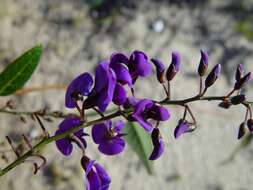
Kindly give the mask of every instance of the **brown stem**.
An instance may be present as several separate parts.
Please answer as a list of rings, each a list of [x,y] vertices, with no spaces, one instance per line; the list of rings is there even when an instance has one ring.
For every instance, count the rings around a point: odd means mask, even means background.
[[[66,86],[64,85],[47,85],[45,86],[37,87],[23,88],[19,90],[18,89],[15,93],[15,95],[21,95],[26,94],[31,92],[42,91],[55,89],[56,90],[66,90]]]

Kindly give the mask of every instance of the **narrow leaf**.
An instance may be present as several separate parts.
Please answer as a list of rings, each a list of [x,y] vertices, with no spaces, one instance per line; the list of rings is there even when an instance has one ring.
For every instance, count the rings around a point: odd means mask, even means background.
[[[13,93],[17,90],[23,87],[27,80],[29,79],[36,68],[39,62],[41,55],[42,51],[42,47],[43,46],[39,45],[29,50],[19,57],[4,69],[0,75],[0,96],[4,96],[9,95]]]
[[[152,151],[153,147],[150,135],[141,127],[136,123],[130,122],[128,122],[125,126],[124,128],[124,132],[128,135],[124,136],[126,141],[133,150],[138,156],[141,161],[145,167],[148,173],[151,174],[153,173],[153,162],[148,159]]]

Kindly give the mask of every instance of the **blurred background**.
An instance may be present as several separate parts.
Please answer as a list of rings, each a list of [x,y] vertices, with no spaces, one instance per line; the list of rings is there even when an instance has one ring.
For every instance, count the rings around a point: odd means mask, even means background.
[[[143,50],[151,57],[161,58],[168,66],[170,62],[170,55],[173,50],[180,52],[182,59],[182,68],[172,85],[172,99],[181,99],[195,95],[198,91],[197,68],[200,57],[200,48],[208,51],[210,59],[210,68],[219,62],[222,66],[222,75],[218,80],[215,86],[208,91],[207,95],[223,95],[229,92],[233,86],[236,64],[243,63],[248,71],[253,71],[253,0],[140,0],[35,0],[0,0],[0,68],[3,69],[15,57],[36,44],[41,43],[44,47],[43,55],[39,67],[25,87],[35,87],[49,85],[67,85],[76,76],[84,71],[94,72],[95,67],[99,60],[108,58],[112,52],[119,51],[129,54],[134,50]],[[236,138],[239,125],[244,119],[245,109],[237,107],[226,110],[217,107],[217,102],[202,102],[191,104],[192,110],[197,118],[198,128],[194,133],[187,134],[175,141],[173,131],[184,111],[179,107],[169,106],[172,117],[168,122],[164,122],[161,126],[162,133],[166,143],[166,151],[162,158],[155,162],[155,171],[153,175],[149,175],[136,156],[128,147],[124,153],[114,157],[109,157],[99,154],[96,146],[88,138],[88,154],[106,168],[112,179],[110,190],[149,190],[153,189],[170,190],[253,190],[253,184],[252,178],[253,168],[252,160],[253,154],[253,144],[249,143],[244,148]],[[0,190],[78,190],[85,189],[83,178],[83,172],[79,165],[80,153],[77,149],[70,158],[62,157],[52,143],[42,153],[47,159],[47,166],[36,175],[32,174],[32,165],[24,164],[16,168],[0,179]],[[17,110],[37,110],[43,108],[54,110],[69,111],[64,108],[64,90],[56,89],[1,98],[0,102],[3,106],[8,100],[12,100]],[[20,134],[24,133],[32,135],[39,133],[39,128],[35,122],[28,118],[24,124],[19,117],[0,114],[0,133],[1,151],[7,147],[4,137],[9,134],[16,142],[20,141]],[[146,79],[137,81],[135,89],[137,97],[150,97],[160,101],[164,96],[161,86],[158,85],[154,74]],[[7,162],[16,159],[12,152],[0,157],[0,168],[6,166]],[[50,133],[55,131],[60,120],[55,120],[51,122],[44,122]],[[249,100],[253,100],[252,82],[246,90]]]

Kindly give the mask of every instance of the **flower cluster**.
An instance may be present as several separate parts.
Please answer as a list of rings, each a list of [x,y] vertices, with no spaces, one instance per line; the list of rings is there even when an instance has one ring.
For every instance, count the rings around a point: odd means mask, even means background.
[[[150,153],[149,160],[156,160],[163,154],[165,146],[159,127],[159,122],[166,121],[170,118],[170,111],[163,105],[170,104],[176,104],[184,107],[184,113],[174,130],[174,134],[175,138],[179,138],[183,134],[193,131],[196,127],[196,120],[187,102],[204,99],[204,95],[209,87],[211,87],[219,77],[221,70],[221,64],[216,64],[206,77],[204,82],[202,81],[208,69],[208,56],[207,52],[201,51],[201,56],[198,71],[200,82],[199,93],[193,97],[185,100],[171,101],[171,93],[170,84],[180,70],[181,60],[178,52],[172,52],[171,64],[167,67],[159,60],[154,58],[150,59],[143,51],[134,51],[130,56],[120,53],[116,53],[112,54],[109,60],[104,60],[99,63],[95,70],[95,78],[89,73],[84,73],[75,78],[68,86],[65,98],[65,107],[78,110],[79,116],[69,116],[63,120],[55,134],[58,135],[73,130],[75,132],[56,141],[56,146],[63,155],[68,156],[71,154],[74,142],[82,151],[83,155],[81,160],[81,164],[85,172],[86,180],[86,189],[93,190],[105,190],[109,188],[111,180],[107,173],[102,166],[89,159],[86,152],[87,145],[85,137],[89,135],[85,133],[82,125],[87,123],[86,110],[91,109],[95,110],[102,118],[100,123],[97,123],[92,126],[91,135],[94,143],[98,145],[98,150],[102,153],[109,156],[116,155],[122,152],[125,148],[124,131],[125,122],[121,120],[115,121],[105,118],[104,113],[111,102],[117,106],[119,115],[127,121],[136,122],[149,134],[153,145],[153,151]],[[216,99],[206,98],[206,100],[221,100],[220,106],[224,108],[228,108],[232,105],[243,104],[247,109],[245,120],[240,126],[239,131],[238,138],[240,138],[246,133],[246,124],[251,133],[253,130],[253,120],[250,106],[246,102],[245,95],[241,93],[241,89],[247,84],[251,77],[251,73],[244,74],[244,68],[240,64],[236,71],[236,80],[233,90],[227,95]],[[160,102],[145,98],[141,99],[134,96],[134,85],[139,77],[148,77],[152,72],[152,63],[154,64],[157,80],[162,86],[166,95],[165,99]],[[192,121],[186,120],[188,114]],[[231,95],[237,91],[236,97]]]

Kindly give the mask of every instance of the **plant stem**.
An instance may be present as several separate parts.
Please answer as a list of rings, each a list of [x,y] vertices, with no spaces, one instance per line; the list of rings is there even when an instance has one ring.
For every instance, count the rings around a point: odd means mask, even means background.
[[[3,176],[11,170],[25,161],[28,157],[32,156],[41,150],[48,144],[55,141],[65,137],[83,128],[85,128],[102,122],[111,119],[121,116],[130,114],[134,111],[132,110],[120,110],[113,113],[98,119],[87,122],[80,126],[71,129],[63,133],[49,137],[45,137],[32,148],[33,149],[26,152],[26,153],[21,156],[20,156],[6,167],[4,169],[0,170],[0,177]],[[193,97],[181,100],[170,100],[167,98],[159,102],[156,102],[162,105],[178,105],[183,106],[188,103],[198,101],[213,101],[218,100],[222,101],[227,97],[223,96],[207,96],[205,97],[203,96],[198,95]],[[29,115],[34,112],[16,112],[12,111],[0,110],[0,112],[13,114],[15,115],[24,114]],[[244,103],[248,105],[248,102]]]

